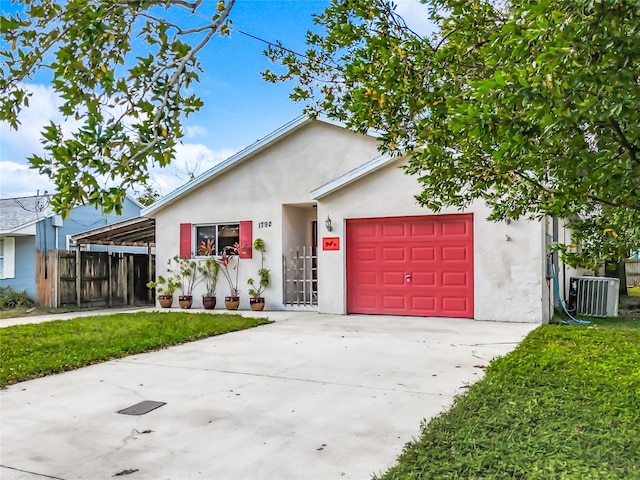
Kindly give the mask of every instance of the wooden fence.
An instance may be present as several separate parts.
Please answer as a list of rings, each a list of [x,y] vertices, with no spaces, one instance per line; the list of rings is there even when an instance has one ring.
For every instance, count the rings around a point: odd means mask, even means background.
[[[125,253],[53,250],[46,252],[38,251],[36,255],[36,286],[39,305],[56,308],[71,305],[83,308],[90,308],[135,305],[153,304],[152,292],[146,287],[146,283],[154,276],[155,267],[153,255]]]
[[[626,262],[625,269],[627,280],[627,287],[640,286],[640,260],[631,260]]]

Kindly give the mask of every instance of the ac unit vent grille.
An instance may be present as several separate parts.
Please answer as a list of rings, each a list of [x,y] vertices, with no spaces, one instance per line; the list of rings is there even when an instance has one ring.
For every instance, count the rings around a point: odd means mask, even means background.
[[[576,314],[597,317],[618,316],[618,303],[619,279],[604,277],[578,277],[570,279],[577,282]]]

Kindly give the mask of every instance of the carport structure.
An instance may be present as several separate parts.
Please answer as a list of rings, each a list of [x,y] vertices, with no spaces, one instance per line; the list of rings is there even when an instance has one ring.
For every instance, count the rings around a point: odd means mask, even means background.
[[[77,303],[80,308],[82,283],[82,265],[81,258],[83,245],[93,245],[127,247],[146,247],[148,259],[147,266],[148,279],[154,278],[154,266],[152,250],[156,245],[155,218],[136,217],[87,231],[71,236],[71,240],[76,244],[76,270],[75,274]],[[153,291],[149,288],[147,300],[153,303]]]

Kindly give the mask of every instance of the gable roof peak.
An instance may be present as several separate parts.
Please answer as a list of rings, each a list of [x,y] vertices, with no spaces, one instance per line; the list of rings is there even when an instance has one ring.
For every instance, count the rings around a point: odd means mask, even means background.
[[[318,115],[314,117],[304,114],[278,128],[255,142],[214,166],[197,177],[191,180],[150,205],[142,209],[141,216],[151,216],[157,211],[172,203],[184,195],[191,190],[196,188],[202,184],[217,176],[227,169],[247,159],[268,146],[282,139],[307,124],[315,121],[345,129],[347,128],[345,123],[328,117],[323,115]],[[378,137],[380,133],[371,129],[366,134],[373,137]]]

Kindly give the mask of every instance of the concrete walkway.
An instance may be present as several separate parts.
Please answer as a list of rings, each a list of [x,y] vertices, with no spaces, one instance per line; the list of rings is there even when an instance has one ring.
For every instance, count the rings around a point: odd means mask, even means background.
[[[264,312],[277,323],[212,338],[13,385],[1,392],[0,478],[4,480],[81,479],[109,479],[118,473],[131,472],[114,478],[156,479],[365,479],[392,466],[405,443],[418,435],[420,422],[450,407],[453,397],[482,376],[481,366],[513,349],[536,325],[483,322],[456,319],[368,316],[331,316],[314,313]],[[161,407],[142,416],[123,415],[115,412],[145,400],[167,402]]]

